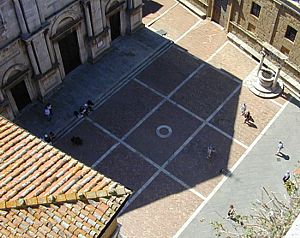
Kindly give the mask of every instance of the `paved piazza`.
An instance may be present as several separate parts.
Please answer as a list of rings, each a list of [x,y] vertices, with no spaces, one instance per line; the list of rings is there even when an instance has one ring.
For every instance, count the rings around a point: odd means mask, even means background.
[[[286,105],[289,94],[284,94],[280,99],[264,100],[253,95],[246,86],[247,76],[257,67],[257,63],[227,40],[225,32],[217,25],[207,20],[202,20],[176,1],[170,0],[161,0],[157,1],[144,1],[144,22],[149,29],[155,31],[164,30],[167,38],[173,42],[120,86],[110,91],[109,95],[99,103],[88,117],[79,119],[60,135],[54,145],[89,166],[133,190],[133,194],[118,220],[122,225],[122,233],[129,238],[155,238],[178,237],[191,219],[207,204],[227,177],[219,173],[222,168],[234,170],[252,148],[271,122]],[[244,123],[238,107],[245,101],[256,123],[250,126]],[[195,226],[186,237],[214,237],[212,233],[193,233],[197,228],[197,222]],[[80,136],[83,140],[83,146],[75,146],[70,143],[71,136]],[[207,159],[207,148],[210,144],[217,149],[212,159]],[[225,203],[220,212],[225,214],[228,203]]]

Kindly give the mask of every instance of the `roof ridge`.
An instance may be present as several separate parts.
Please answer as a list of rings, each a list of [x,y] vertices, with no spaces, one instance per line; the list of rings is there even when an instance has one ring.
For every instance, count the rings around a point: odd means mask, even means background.
[[[130,195],[132,192],[120,184],[119,186],[112,188],[108,190],[103,190],[83,192],[71,193],[67,193],[55,195],[49,195],[42,197],[20,198],[16,200],[0,201],[0,210],[4,210],[24,208],[37,206],[42,205],[58,204],[68,202],[72,202],[89,200],[93,200],[101,198],[109,198],[113,196],[118,197],[126,195]]]

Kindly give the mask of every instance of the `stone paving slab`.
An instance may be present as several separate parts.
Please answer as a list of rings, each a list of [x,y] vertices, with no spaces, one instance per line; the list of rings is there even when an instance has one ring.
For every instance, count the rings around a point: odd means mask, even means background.
[[[161,174],[152,181],[152,182],[130,206],[125,210],[124,214],[119,217],[118,220],[122,225],[122,234],[129,238],[139,238],[143,237],[152,238],[161,238],[172,237],[184,222],[201,203],[202,199],[198,197],[164,174]]]
[[[83,120],[80,124],[75,127],[68,133],[61,138],[60,138],[55,142],[54,146],[75,158],[83,163],[88,166],[92,166],[95,161],[102,155],[113,145],[117,142],[116,141],[103,132],[86,120]],[[78,136],[82,139],[83,143],[82,145],[73,145],[70,139],[74,136]]]
[[[124,145],[119,145],[116,149],[109,154],[95,169],[106,176],[116,181],[121,182],[125,186],[129,188],[135,192],[142,187],[147,180],[158,170],[139,156],[125,147]]]
[[[219,182],[222,178],[219,171],[223,168],[228,168],[229,170],[245,151],[245,149],[222,134],[209,126],[205,126],[191,141],[173,161],[168,165],[166,169],[191,187],[195,189],[203,195],[208,196]],[[212,159],[207,159],[207,147],[211,145],[216,149],[216,153],[214,153]]]
[[[166,102],[159,108],[129,136],[126,140],[127,143],[137,150],[145,155],[155,162],[161,165],[181,146],[184,142],[202,123],[182,110],[170,103]],[[160,138],[156,133],[157,128],[162,125],[170,126],[172,132],[169,137],[165,138]]]
[[[222,102],[232,93],[232,91],[238,87],[238,83],[233,80],[228,76],[221,73],[219,71],[208,65],[206,65],[195,75],[176,93],[172,97],[173,100],[182,105],[194,113],[201,117],[205,119],[213,112],[217,109]]]
[[[153,1],[149,0],[143,0],[143,23],[147,25],[148,24],[158,17],[162,15],[166,11],[173,6],[179,3],[173,0],[157,0]]]
[[[225,71],[230,73],[236,77],[242,80],[245,79],[258,64],[255,60],[251,58],[243,52],[238,49],[232,43],[228,42],[227,43],[220,51],[215,54],[209,62],[211,64],[217,68],[219,68],[225,70]]]
[[[192,54],[200,59],[205,60],[209,59],[215,52],[218,49],[227,41],[226,33],[221,30],[219,26],[208,20],[205,20],[191,31],[187,35],[177,42],[177,44],[186,49]]]
[[[155,89],[161,93],[168,95],[172,91],[198,67],[201,65],[202,61],[196,59],[192,56],[179,47],[173,46],[166,52],[153,62],[136,77],[138,79]]]
[[[211,123],[230,135],[239,141],[249,146],[250,145],[279,110],[279,106],[269,100],[260,98],[251,93],[251,92],[248,88],[243,86],[240,91],[233,96],[231,100],[227,102],[224,106],[212,120]],[[240,107],[243,102],[246,102],[247,107],[255,121],[254,126],[249,126],[246,124],[244,124],[244,118],[245,117],[241,116]]]
[[[199,18],[191,14],[190,12],[180,5],[177,5],[169,11],[163,16],[155,22],[149,26],[157,31],[162,30],[166,31],[166,37],[173,40],[174,41],[176,40],[187,31],[197,22],[199,21]]]
[[[133,81],[131,81],[111,97],[91,114],[91,118],[105,128],[120,138],[123,136],[139,121],[163,99],[155,94],[148,89]]]

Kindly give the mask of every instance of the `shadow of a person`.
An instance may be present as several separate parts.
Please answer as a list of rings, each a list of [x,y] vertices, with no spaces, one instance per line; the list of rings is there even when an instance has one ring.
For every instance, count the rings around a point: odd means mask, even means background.
[[[248,126],[253,128],[257,129],[257,127],[254,123],[249,121],[247,124]]]
[[[285,160],[289,160],[290,158],[290,156],[281,152],[276,156],[283,158]]]

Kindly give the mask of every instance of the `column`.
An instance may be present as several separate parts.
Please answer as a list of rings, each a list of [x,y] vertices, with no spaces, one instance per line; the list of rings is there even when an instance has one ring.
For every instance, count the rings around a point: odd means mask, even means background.
[[[45,23],[45,18],[43,10],[44,10],[42,6],[42,4],[41,0],[36,0],[37,7],[41,23],[43,26],[44,21]]]
[[[228,16],[226,25],[225,30],[227,32],[229,32],[230,22],[232,17],[233,11],[233,4],[234,4],[232,0],[229,0],[228,2],[227,9],[230,9],[226,11],[228,11]]]
[[[32,42],[26,42],[27,49],[28,53],[31,63],[32,67],[33,67],[34,73],[35,75],[39,75],[40,73],[40,71],[39,71],[35,56],[33,50],[31,43]]]
[[[23,15],[20,5],[19,1],[17,0],[13,0],[13,2],[14,4],[17,17],[21,30],[22,34],[27,35],[28,35],[29,32],[28,32],[27,28]]]
[[[213,11],[215,3],[215,1],[213,0],[208,0],[207,4],[208,2],[208,4],[206,12],[207,17],[213,18],[212,17]]]
[[[48,32],[48,30],[46,30],[44,34],[44,38],[45,36],[47,46],[48,52],[49,53],[52,64],[55,64],[56,62],[56,60],[53,49],[52,44],[47,34]]]
[[[281,68],[282,70],[282,65],[279,65],[279,66],[276,73],[272,86],[272,89],[275,89],[277,85],[278,77],[279,79]]]
[[[265,51],[261,51],[262,57],[260,61],[259,67],[257,73],[257,77],[259,73],[259,72],[261,69],[263,65],[264,59],[266,55],[266,52]]]
[[[88,7],[85,2],[84,4],[83,2],[83,5],[85,13],[85,17],[87,29],[88,35],[90,37],[92,37],[92,32],[91,21]]]

